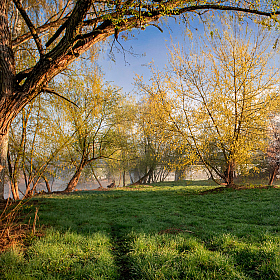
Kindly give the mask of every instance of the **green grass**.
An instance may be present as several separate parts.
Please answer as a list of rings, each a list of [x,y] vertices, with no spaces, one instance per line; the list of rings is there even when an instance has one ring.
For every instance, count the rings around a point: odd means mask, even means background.
[[[211,193],[200,195],[201,191],[215,188],[209,181],[199,182],[182,181],[178,183],[164,183],[127,189],[117,189],[105,192],[78,192],[68,195],[50,195],[38,198],[34,202],[39,202],[39,223],[49,226],[44,237],[33,240],[31,245],[24,250],[16,249],[0,255],[0,279],[7,279],[280,279],[280,189],[272,189],[226,190],[220,193]]]

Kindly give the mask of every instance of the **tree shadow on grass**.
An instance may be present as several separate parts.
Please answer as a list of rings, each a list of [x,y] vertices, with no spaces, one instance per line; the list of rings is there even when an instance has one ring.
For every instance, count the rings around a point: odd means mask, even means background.
[[[73,277],[93,279],[89,271],[96,271],[96,279],[130,279],[276,279],[280,277],[279,234],[280,230],[279,207],[280,191],[276,189],[255,189],[239,191],[230,191],[216,194],[196,195],[198,189],[194,188],[186,189],[173,187],[168,189],[144,190],[113,190],[109,192],[78,192],[67,196],[59,195],[53,195],[36,199],[41,206],[39,211],[40,223],[50,226],[61,238],[50,238],[54,233],[48,233],[39,242],[49,241],[43,246],[50,247],[53,242],[53,250],[63,256],[63,249],[69,260],[70,266],[59,264],[64,262],[58,257],[45,255],[40,257],[44,272],[35,269],[39,274],[47,271],[57,280],[60,274],[66,279]],[[24,263],[30,261],[36,263],[36,257],[39,248],[36,242],[28,249],[28,254],[17,258]],[[101,247],[93,242],[89,243],[85,240],[105,239]],[[70,250],[73,244],[84,244],[77,248],[75,252]],[[96,255],[102,256],[100,262],[96,260]],[[108,265],[109,277],[105,272]],[[95,252],[92,247],[99,247]],[[50,266],[49,259],[54,260]],[[56,269],[51,265],[57,265]],[[37,279],[43,279],[36,275]],[[79,251],[84,252],[79,255]]]

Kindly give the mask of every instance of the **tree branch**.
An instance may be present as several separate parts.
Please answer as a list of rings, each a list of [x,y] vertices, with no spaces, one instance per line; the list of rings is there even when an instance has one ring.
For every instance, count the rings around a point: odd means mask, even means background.
[[[37,28],[36,29],[37,34],[40,34],[52,28],[59,26],[65,22],[68,18],[68,16],[65,17],[49,23],[47,23]],[[30,39],[32,36],[31,31],[20,36],[13,40],[12,41],[12,47],[13,49],[19,46],[23,43]]]
[[[44,50],[41,43],[40,39],[38,35],[35,27],[27,14],[20,1],[21,0],[13,0],[14,3],[21,14],[27,25],[32,35],[37,46],[38,50],[40,54],[40,56],[44,56]]]
[[[69,17],[68,20],[65,21],[58,29],[55,33],[48,41],[45,45],[47,47],[49,47],[59,36],[67,26],[68,23]]]
[[[163,31],[161,27],[155,24],[151,23],[152,24],[148,24],[148,25],[156,27],[162,34],[163,32]]]
[[[55,95],[59,97],[72,104],[78,108],[80,107],[77,105],[77,104],[70,100],[58,93],[54,91],[54,89],[46,87],[43,87],[42,92],[50,93]]]
[[[272,17],[280,14],[280,11],[270,12],[260,11],[256,9],[243,8],[225,5],[212,5],[208,4],[204,5],[197,5],[181,8],[176,9],[176,5],[178,5],[179,1],[171,2],[168,1],[160,5],[164,8],[156,9],[152,6],[148,6],[146,11],[142,11],[141,14],[142,18],[148,19],[148,23],[156,20],[160,17],[164,15],[164,9],[170,9],[167,16],[171,16],[183,14],[188,12],[192,12],[202,10],[238,11],[240,12],[263,16]],[[52,37],[47,44],[48,47],[61,33],[65,28],[65,22],[69,19],[69,15],[65,17],[57,20],[50,23],[45,24],[40,27],[36,28],[37,33],[40,34],[54,27],[61,26]],[[13,49],[29,39],[33,35],[29,32],[17,38],[12,41]],[[92,19],[86,20],[82,22],[82,26],[91,26],[99,23],[106,20],[102,16]],[[126,10],[123,14],[124,18],[128,19],[135,14],[135,9],[129,9],[129,5],[132,1],[127,1]],[[108,13],[106,18],[114,18],[119,14],[115,12]],[[136,20],[136,17],[133,18]]]
[[[34,67],[32,67],[27,69],[23,71],[22,71],[17,74],[16,75],[16,79],[19,84],[23,79],[27,78],[30,73],[32,72],[33,68]]]

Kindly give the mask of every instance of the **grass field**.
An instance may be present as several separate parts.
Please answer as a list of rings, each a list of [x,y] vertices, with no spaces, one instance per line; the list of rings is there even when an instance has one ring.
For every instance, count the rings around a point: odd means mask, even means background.
[[[40,238],[29,237],[31,245],[25,248],[15,248],[0,255],[0,279],[7,279],[207,279],[280,279],[280,189],[271,188],[267,189],[227,190],[220,192],[211,192],[202,194],[203,191],[215,188],[209,181],[197,182],[166,183],[127,189],[122,188],[101,192],[76,192],[69,195],[49,195],[32,199],[33,206],[28,206],[26,211],[39,206],[39,221],[41,225],[47,225],[44,236]]]

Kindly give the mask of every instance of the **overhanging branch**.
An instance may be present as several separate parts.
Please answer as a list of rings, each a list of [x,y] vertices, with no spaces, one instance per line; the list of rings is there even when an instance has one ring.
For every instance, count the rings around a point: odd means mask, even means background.
[[[43,87],[42,92],[44,92],[52,94],[57,96],[68,102],[72,104],[78,108],[80,107],[77,104],[63,96],[55,91],[54,89],[46,87]]]
[[[161,3],[161,8],[156,8],[151,5],[141,12],[141,17],[145,19],[147,24],[153,21],[155,21],[159,18],[165,15],[168,16],[180,15],[189,12],[193,12],[201,10],[205,10],[206,11],[210,10],[231,11],[241,12],[256,15],[263,16],[271,18],[280,14],[280,11],[270,12],[255,9],[245,8],[235,6],[223,5],[212,5],[208,4],[202,5],[196,5],[180,8],[176,8],[182,1],[168,1]],[[49,46],[61,33],[65,28],[65,22],[69,19],[69,15],[63,18],[43,25],[35,29],[37,35],[47,31],[51,28],[55,27],[59,27],[59,28],[47,44]],[[136,10],[129,6],[131,3],[131,1],[127,1],[123,13],[123,17],[126,21],[129,20],[130,22],[133,17],[136,22],[139,18],[135,16]],[[13,48],[18,46],[32,37],[32,33],[29,32],[17,38],[12,41]],[[104,16],[100,16],[93,19],[84,20],[82,23],[82,26],[92,26],[102,22],[106,21]],[[113,19],[120,15],[115,11],[110,13],[106,14],[106,18],[111,18]],[[166,9],[169,12],[166,15]],[[99,27],[95,27],[94,29],[99,29]],[[15,1],[20,1],[18,0],[12,0]]]

